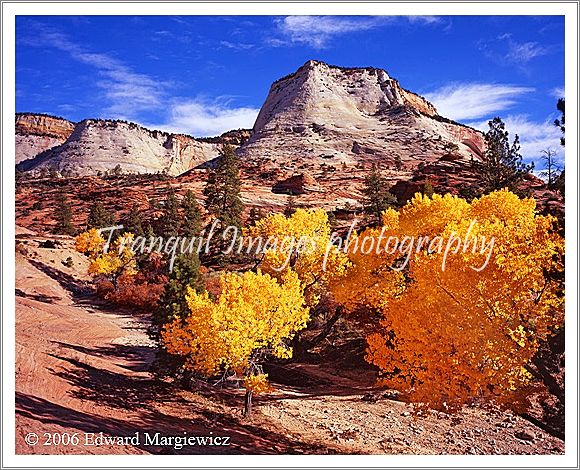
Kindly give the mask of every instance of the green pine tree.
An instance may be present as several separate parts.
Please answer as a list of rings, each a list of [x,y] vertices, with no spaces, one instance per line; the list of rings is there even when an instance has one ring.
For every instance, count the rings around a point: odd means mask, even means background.
[[[401,156],[397,154],[394,158],[395,169],[398,171],[402,171],[403,167],[403,164]]]
[[[143,214],[138,204],[134,203],[131,207],[124,220],[123,221],[124,231],[132,233],[136,236],[144,236],[143,221]]]
[[[87,221],[87,229],[96,228],[112,227],[115,223],[115,218],[114,214],[106,210],[105,206],[100,202],[95,202],[90,206],[89,213]]]
[[[427,196],[431,198],[435,192],[433,184],[430,178],[426,178],[423,187],[423,195]]]
[[[206,210],[214,217],[220,220],[222,229],[229,226],[241,227],[242,220],[243,204],[240,197],[241,182],[239,174],[238,162],[232,147],[228,145],[223,145],[222,154],[218,160],[216,167],[208,171],[208,178],[203,193],[206,199]]]
[[[296,210],[295,198],[296,197],[292,195],[288,195],[287,201],[284,210],[284,214],[287,218],[292,216]]]
[[[395,196],[389,191],[390,187],[386,178],[382,176],[376,165],[373,165],[370,171],[365,178],[364,183],[364,187],[362,191],[364,196],[363,201],[363,210],[371,219],[371,224],[378,226],[382,225],[382,214],[387,208],[396,206],[397,200]]]
[[[490,192],[506,188],[512,191],[518,191],[518,187],[526,174],[533,170],[533,164],[527,165],[522,162],[522,158],[520,151],[519,137],[517,134],[512,143],[509,142],[509,134],[502,120],[498,117],[488,122],[489,130],[485,135],[486,149],[481,162],[474,162],[475,168],[479,175],[484,187],[484,192]]]
[[[164,325],[176,319],[185,319],[190,313],[186,300],[188,286],[199,293],[204,291],[204,285],[200,270],[200,261],[196,252],[177,255],[176,259],[163,293],[159,302],[159,307],[152,313],[152,322],[149,331],[150,337],[158,342],[157,356],[154,366],[154,372],[161,376],[172,376],[176,377],[184,374],[182,357],[169,354],[160,343],[160,331]]]
[[[181,218],[179,212],[180,205],[174,189],[171,186],[168,190],[166,198],[163,205],[163,212],[159,220],[160,228],[160,235],[167,237],[173,237],[178,236],[181,225]]]
[[[54,232],[58,234],[74,235],[77,231],[72,223],[73,212],[67,196],[65,192],[61,190],[56,195],[55,207],[53,213],[53,217],[56,222]]]
[[[200,234],[202,227],[202,215],[200,207],[192,190],[188,190],[183,197],[181,204],[183,211],[183,222],[181,227],[183,236],[190,238],[196,237]]]
[[[144,230],[144,237],[148,239],[150,239],[156,236],[156,234],[150,222],[147,222],[147,223]]]
[[[557,127],[559,127],[562,133],[562,137],[560,138],[560,142],[562,146],[565,146],[565,136],[564,138],[565,130],[565,100],[564,98],[560,98],[557,103],[557,110],[561,112],[561,117],[555,120],[554,123]]]

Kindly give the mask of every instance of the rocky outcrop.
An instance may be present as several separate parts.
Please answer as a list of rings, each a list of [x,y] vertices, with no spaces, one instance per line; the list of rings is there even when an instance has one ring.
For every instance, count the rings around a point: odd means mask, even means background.
[[[17,168],[24,171],[41,171],[45,169],[54,169],[62,174],[71,175],[88,175],[112,170],[118,166],[123,173],[154,173],[161,172],[176,176],[219,155],[220,145],[200,142],[190,136],[173,134],[165,132],[147,129],[134,123],[122,121],[94,120],[90,119],[79,122],[64,144],[41,153],[34,158],[20,163]]]
[[[292,170],[309,169],[319,165],[373,163],[394,167],[395,159],[409,165],[437,160],[447,152],[446,146],[453,144],[457,146],[457,154],[465,161],[481,153],[482,135],[475,130],[438,116],[436,108],[424,98],[405,89],[385,71],[377,68],[343,68],[316,61],[309,61],[294,73],[274,82],[254,125],[252,138],[239,149],[239,155],[248,159],[259,158],[277,163],[285,162]]]
[[[32,158],[38,154],[49,149],[64,143],[71,134],[74,128],[74,123],[62,118],[42,114],[24,113],[17,113],[15,117],[15,157],[16,163]]]
[[[237,153],[240,158],[245,185],[261,200],[275,201],[284,200],[285,193],[302,194],[303,204],[323,206],[332,210],[343,207],[355,207],[361,199],[364,178],[371,165],[377,165],[393,186],[401,181],[413,183],[416,175],[428,170],[437,173],[436,183],[445,186],[447,180],[460,182],[472,177],[470,161],[481,157],[485,145],[481,132],[438,115],[435,107],[424,98],[404,88],[384,70],[373,68],[348,68],[332,66],[318,61],[308,61],[295,72],[274,82],[252,130],[242,129],[227,132],[218,137],[195,139],[189,136],[149,130],[136,124],[120,121],[86,120],[79,123],[65,142],[21,163],[18,169],[36,171],[53,168],[63,174],[84,175],[110,171],[118,166],[123,172],[183,174],[196,178],[194,169],[212,166],[223,144],[239,146]],[[415,188],[414,184],[397,187],[403,200]]]
[[[313,176],[308,173],[299,173],[278,182],[273,186],[272,191],[275,193],[295,195],[300,195],[310,191],[321,191],[321,188]]]
[[[252,129],[238,129],[234,130],[228,131],[216,137],[212,137],[198,138],[197,140],[201,142],[231,145],[235,147],[238,147],[248,141],[252,133]]]
[[[43,114],[23,113],[17,113],[15,117],[15,127],[17,135],[34,135],[52,137],[60,139],[64,141],[70,136],[74,128],[75,124],[63,118]]]

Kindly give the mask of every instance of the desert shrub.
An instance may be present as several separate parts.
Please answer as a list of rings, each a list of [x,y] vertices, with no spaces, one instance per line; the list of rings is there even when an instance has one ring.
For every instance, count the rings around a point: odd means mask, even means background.
[[[150,311],[157,307],[164,288],[163,278],[154,281],[148,280],[143,272],[139,271],[136,275],[124,274],[119,277],[116,288],[105,295],[106,299],[117,304]]]
[[[117,304],[143,309],[156,309],[167,279],[164,273],[165,264],[159,254],[153,253],[140,259],[138,264],[135,254],[131,248],[133,234],[125,233],[114,241],[106,252],[105,249],[105,240],[97,229],[91,229],[77,236],[75,243],[76,250],[87,255],[91,261],[87,272],[94,277],[98,293],[103,297]]]

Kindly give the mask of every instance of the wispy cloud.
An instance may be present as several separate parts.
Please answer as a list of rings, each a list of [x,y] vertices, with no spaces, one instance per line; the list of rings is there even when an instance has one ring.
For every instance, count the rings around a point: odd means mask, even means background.
[[[38,35],[34,38],[29,38],[27,43],[39,46],[50,46],[67,53],[75,60],[95,68],[99,77],[95,84],[102,90],[103,96],[108,105],[104,110],[110,117],[121,118],[129,118],[142,111],[160,108],[162,104],[162,97],[168,84],[157,80],[147,75],[136,72],[122,62],[108,54],[92,52],[73,42],[66,35],[38,23],[37,27]]]
[[[486,56],[494,60],[499,63],[504,64],[518,65],[523,67],[535,58],[549,54],[553,50],[549,46],[543,45],[533,41],[525,42],[520,42],[514,39],[512,33],[503,33],[491,40],[484,40],[480,41],[479,46]]]
[[[510,40],[509,41],[509,48],[505,58],[508,61],[516,63],[526,63],[533,59],[533,58],[545,55],[549,52],[547,48],[535,42],[526,42],[520,43]]]
[[[253,48],[256,46],[253,44],[248,43],[232,42],[223,40],[219,42],[221,46],[229,49],[238,50],[248,50]]]
[[[444,23],[440,17],[432,16],[362,16],[358,17],[346,16],[287,16],[275,20],[277,31],[281,37],[275,37],[268,39],[268,45],[277,47],[295,44],[305,44],[316,49],[322,49],[328,46],[333,38],[345,34],[366,31],[387,25],[406,23],[421,25],[431,25]]]
[[[457,83],[444,86],[424,96],[435,105],[440,115],[456,120],[476,119],[488,116],[508,109],[514,105],[520,95],[534,91],[534,88],[507,84],[465,83]]]
[[[408,16],[406,17],[410,23],[415,24],[427,24],[425,25],[439,24],[443,23],[443,19],[441,17],[435,16],[424,16],[418,15],[416,16]]]
[[[370,30],[384,23],[384,20],[380,17],[363,17],[357,18],[351,17],[329,16],[289,16],[275,20],[279,31],[287,39],[293,43],[303,43],[318,49],[324,48],[333,37],[347,33]]]
[[[565,96],[565,89],[562,85],[562,87],[556,87],[551,90],[550,91],[550,95],[555,98],[557,99],[566,97]]]
[[[521,148],[521,153],[526,161],[534,161],[538,170],[544,167],[541,158],[543,149],[552,148],[556,153],[556,158],[560,166],[564,167],[564,150],[560,143],[561,131],[553,124],[553,120],[549,118],[544,121],[531,121],[528,116],[519,114],[517,115],[509,115],[503,120],[512,139],[516,134],[520,136]],[[470,125],[485,132],[489,129],[488,120],[470,123]]]
[[[103,117],[132,120],[144,125],[173,132],[191,134],[195,136],[211,136],[220,134],[231,129],[252,127],[259,110],[251,107],[236,107],[231,98],[223,97],[216,100],[179,98],[170,95],[170,83],[164,82],[145,74],[139,73],[109,54],[92,52],[71,41],[67,36],[57,31],[38,23],[36,29],[38,34],[24,40],[31,45],[52,47],[69,54],[74,60],[94,68],[97,73],[96,85],[102,92],[102,105],[101,112]],[[142,119],[142,112],[155,111],[162,116],[158,123],[145,123]],[[248,45],[229,43],[223,41],[221,46],[244,48]],[[157,36],[165,37],[168,32],[159,30]],[[60,105],[63,111],[70,110],[69,105]]]
[[[150,125],[153,127],[171,132],[191,134],[195,136],[215,136],[229,130],[241,128],[251,128],[255,122],[259,109],[248,107],[239,107],[233,106],[230,100],[219,99],[211,101],[204,99],[195,99],[190,101],[176,102],[172,105],[170,114],[165,123]]]

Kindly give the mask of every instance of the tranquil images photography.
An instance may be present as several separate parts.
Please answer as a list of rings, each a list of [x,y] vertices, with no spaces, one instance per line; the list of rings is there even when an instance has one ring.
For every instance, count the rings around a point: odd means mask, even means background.
[[[133,15],[15,16],[15,137],[15,219],[15,425],[15,454],[290,455],[563,455],[570,450],[565,423],[565,308],[565,149],[564,43],[565,16],[345,16],[246,16],[186,15],[140,16],[136,6]],[[10,154],[2,162],[14,168]]]

